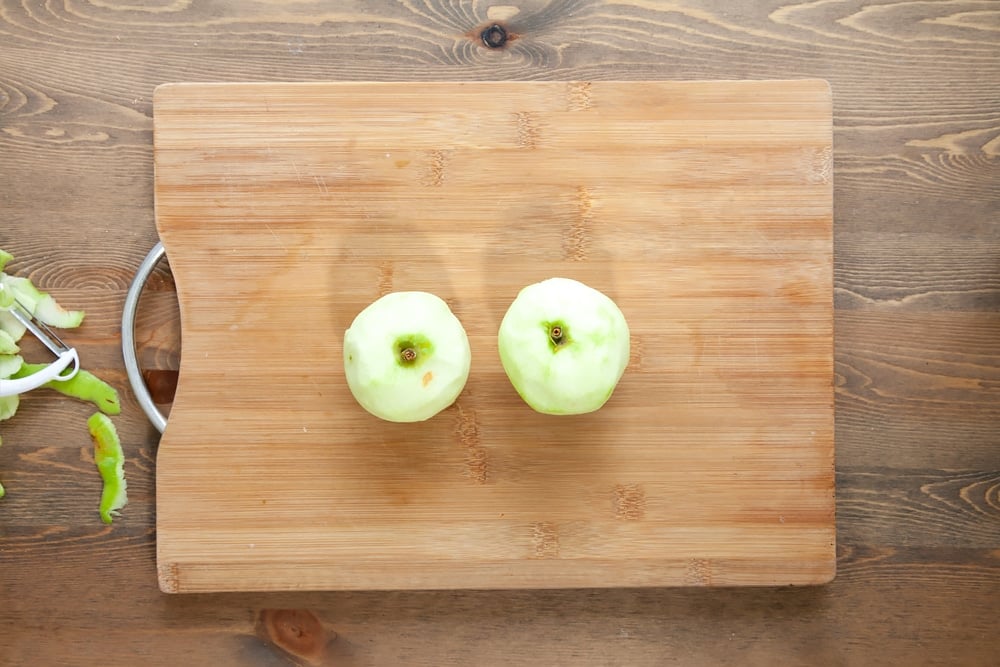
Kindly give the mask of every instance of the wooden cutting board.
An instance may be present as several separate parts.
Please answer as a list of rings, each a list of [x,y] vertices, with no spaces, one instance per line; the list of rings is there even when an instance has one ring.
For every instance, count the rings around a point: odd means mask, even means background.
[[[831,94],[825,81],[653,83],[565,82],[455,83],[185,84],[160,87],[155,96],[156,223],[174,272],[180,304],[183,350],[178,390],[157,460],[157,557],[161,588],[170,592],[259,590],[771,585],[824,583],[835,573],[832,308]],[[633,334],[631,363],[611,401],[599,412],[577,417],[539,416],[522,403],[504,376],[494,336],[506,308],[523,285],[556,275],[579,279],[613,296],[627,317]],[[448,301],[469,332],[474,360],[468,386],[455,405],[428,422],[406,425],[381,422],[357,407],[343,379],[342,334],[357,313],[376,297],[393,290],[430,290]]]

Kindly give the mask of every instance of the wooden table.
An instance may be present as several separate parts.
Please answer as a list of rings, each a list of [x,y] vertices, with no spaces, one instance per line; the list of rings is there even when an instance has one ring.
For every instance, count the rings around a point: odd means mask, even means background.
[[[97,520],[98,480],[84,423],[89,406],[40,391],[26,396],[16,419],[1,425],[0,476],[9,493],[0,503],[0,663],[7,665],[171,664],[240,665],[327,664],[335,665],[995,664],[1000,651],[1000,350],[1000,13],[986,3],[799,3],[554,0],[492,6],[484,2],[307,3],[159,0],[141,3],[6,1],[0,5],[0,246],[18,256],[12,268],[88,314],[84,327],[68,335],[89,368],[112,382],[123,395],[124,413],[117,419],[127,458],[130,503],[112,527]],[[821,588],[312,593],[167,596],[155,585],[154,472],[158,437],[128,390],[119,347],[123,297],[138,263],[155,241],[152,193],[152,90],[159,83],[188,80],[386,80],[807,78],[827,78],[834,92],[834,125],[838,578]],[[166,395],[181,354],[172,279],[161,266],[141,302],[137,332],[149,377]],[[496,21],[513,37],[502,48],[488,49],[479,34]]]

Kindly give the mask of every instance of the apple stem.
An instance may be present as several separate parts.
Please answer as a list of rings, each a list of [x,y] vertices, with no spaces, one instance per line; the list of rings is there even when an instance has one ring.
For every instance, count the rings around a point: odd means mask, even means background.
[[[550,330],[550,337],[554,343],[558,344],[562,341],[563,335],[562,328],[558,326],[553,326]]]
[[[401,357],[404,362],[411,362],[415,361],[417,357],[417,353],[415,349],[411,347],[407,347],[401,351]]]

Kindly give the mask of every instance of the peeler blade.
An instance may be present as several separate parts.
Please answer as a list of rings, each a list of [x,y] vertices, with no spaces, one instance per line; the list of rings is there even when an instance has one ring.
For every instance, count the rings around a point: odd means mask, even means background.
[[[46,325],[42,322],[34,318],[22,305],[18,300],[8,312],[39,340],[48,350],[58,357],[71,349]]]

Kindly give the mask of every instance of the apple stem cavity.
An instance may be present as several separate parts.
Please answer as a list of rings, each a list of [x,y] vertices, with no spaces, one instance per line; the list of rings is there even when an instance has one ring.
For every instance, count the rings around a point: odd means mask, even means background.
[[[569,342],[569,337],[564,323],[560,322],[545,322],[544,326],[547,332],[550,344],[553,350],[557,350]]]
[[[406,367],[413,367],[418,365],[432,353],[433,346],[427,338],[418,334],[414,334],[397,338],[394,345],[397,356],[397,360],[400,365]]]

